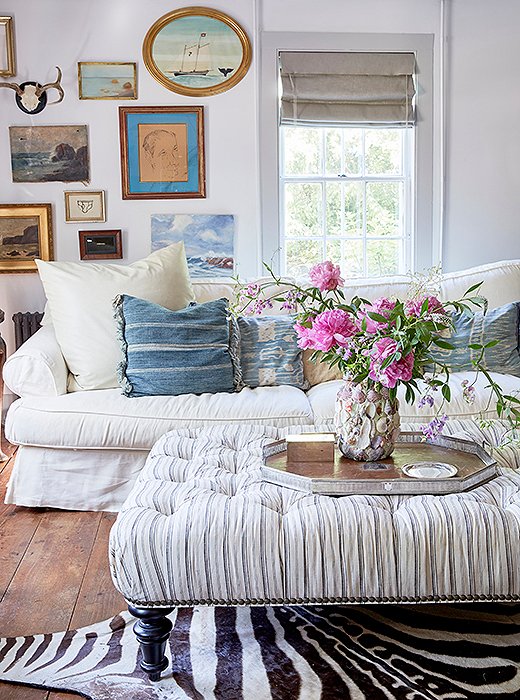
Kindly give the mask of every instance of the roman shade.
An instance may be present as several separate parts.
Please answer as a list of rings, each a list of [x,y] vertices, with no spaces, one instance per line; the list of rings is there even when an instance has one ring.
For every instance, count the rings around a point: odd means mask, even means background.
[[[316,125],[373,126],[400,127],[413,125],[415,118],[413,99],[415,92],[414,82],[415,62],[415,53],[337,52],[309,52],[281,51],[279,55],[282,90],[281,103],[281,123],[285,125],[311,126]]]

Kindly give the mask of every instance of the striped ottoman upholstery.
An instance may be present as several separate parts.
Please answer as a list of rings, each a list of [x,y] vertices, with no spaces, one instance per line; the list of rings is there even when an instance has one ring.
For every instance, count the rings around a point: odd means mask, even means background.
[[[469,600],[509,600],[520,599],[520,451],[511,446],[495,452],[501,475],[486,484],[463,494],[440,496],[349,496],[336,498],[303,493],[262,481],[260,473],[263,445],[283,436],[289,429],[232,426],[172,431],[161,438],[153,447],[146,464],[111,531],[110,556],[113,582],[129,603],[140,611],[142,627],[146,609],[154,606],[248,604],[339,603]],[[451,422],[450,433],[496,444],[505,429],[497,422],[483,431],[472,422]]]

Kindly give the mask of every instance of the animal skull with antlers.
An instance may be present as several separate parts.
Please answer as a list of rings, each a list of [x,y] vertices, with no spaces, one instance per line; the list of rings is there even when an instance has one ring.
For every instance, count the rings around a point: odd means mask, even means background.
[[[64,97],[64,92],[61,86],[62,70],[58,67],[56,67],[58,73],[56,81],[42,85],[33,81],[27,81],[21,84],[1,82],[0,87],[5,87],[10,88],[16,91],[15,99],[18,106],[21,110],[29,114],[36,114],[42,111],[47,104],[53,104],[61,102]],[[53,102],[47,103],[47,90],[52,88],[56,89],[59,94],[59,98]]]

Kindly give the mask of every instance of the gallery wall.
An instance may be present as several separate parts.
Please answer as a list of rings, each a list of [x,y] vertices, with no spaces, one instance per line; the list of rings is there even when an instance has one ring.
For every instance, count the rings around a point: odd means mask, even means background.
[[[76,2],[65,0],[1,0],[0,15],[14,15],[18,72],[14,80],[53,81],[57,64],[64,71],[65,100],[34,116],[25,115],[16,107],[11,90],[0,90],[0,202],[53,202],[55,254],[57,260],[79,260],[77,225],[64,222],[63,190],[82,187],[57,183],[12,184],[7,126],[11,125],[88,124],[91,156],[91,188],[107,191],[107,220],[104,229],[123,229],[124,263],[135,260],[150,253],[150,215],[156,213],[234,214],[236,218],[236,257],[240,274],[248,276],[258,273],[261,231],[259,187],[257,103],[258,89],[257,61],[262,31],[430,33],[435,36],[434,72],[436,105],[434,142],[435,150],[434,177],[435,227],[444,219],[443,264],[447,271],[496,260],[520,257],[518,174],[520,92],[513,89],[520,64],[520,44],[515,33],[520,21],[520,4],[511,0],[447,0],[446,105],[446,176],[444,201],[442,195],[441,162],[440,0],[330,0],[317,6],[313,0],[227,0],[207,4],[232,15],[248,32],[253,44],[253,65],[244,79],[230,91],[204,99],[183,97],[165,89],[148,73],[141,59],[142,42],[147,29],[164,13],[185,5],[174,0],[154,0],[153,4],[127,0]],[[117,105],[204,105],[205,111],[207,199],[122,201],[121,194]],[[76,74],[78,60],[138,61],[138,101],[79,101]],[[41,310],[45,299],[36,274],[4,274],[0,276],[0,304],[8,319],[0,328],[12,348],[11,314],[20,310]],[[93,223],[80,228],[100,228]]]

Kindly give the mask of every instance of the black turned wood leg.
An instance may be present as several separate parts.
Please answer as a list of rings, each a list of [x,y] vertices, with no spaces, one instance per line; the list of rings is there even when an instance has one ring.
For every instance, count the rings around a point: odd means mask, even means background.
[[[172,627],[172,622],[166,617],[172,612],[174,608],[139,608],[128,605],[129,612],[138,619],[133,628],[141,649],[142,656],[141,667],[148,675],[150,680],[154,682],[160,680],[161,672],[167,668],[168,661],[165,655],[166,646]]]

